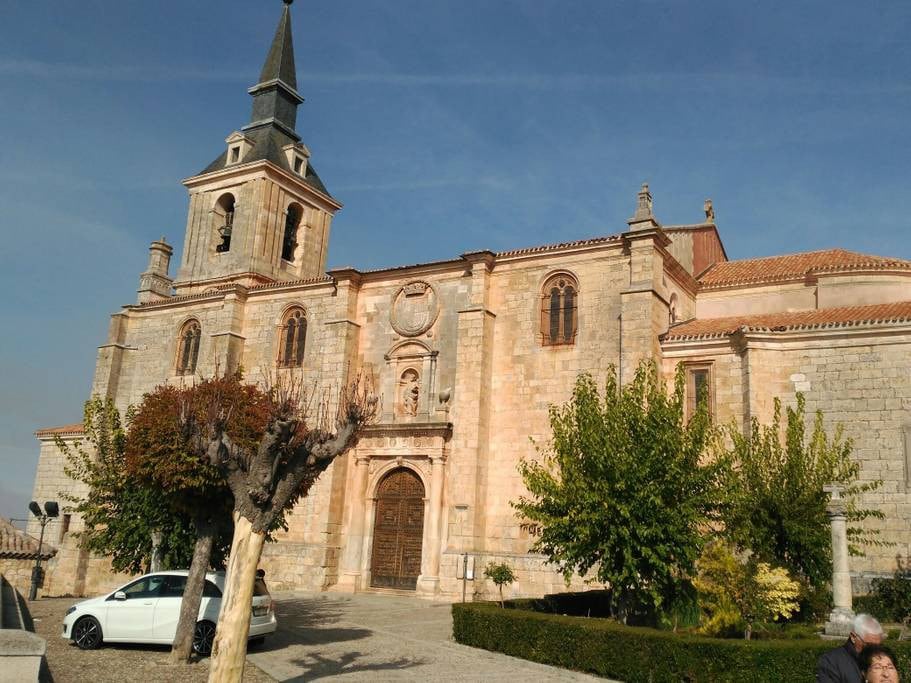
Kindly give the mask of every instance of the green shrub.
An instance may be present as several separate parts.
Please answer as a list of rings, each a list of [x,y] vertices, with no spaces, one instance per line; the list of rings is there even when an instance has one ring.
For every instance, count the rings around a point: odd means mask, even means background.
[[[852,600],[852,606],[855,613],[867,613],[879,618],[880,616],[880,606],[878,598],[872,594],[865,594],[867,595],[854,596]]]
[[[484,576],[493,581],[499,591],[501,608],[504,604],[503,593],[503,587],[510,585],[517,579],[516,574],[508,563],[495,563],[490,561],[484,571]]]
[[[764,683],[768,681],[814,682],[816,659],[824,652],[837,646],[838,642],[818,640],[721,640],[638,627],[624,626],[610,620],[573,617],[529,611],[531,603],[547,601],[507,601],[507,610],[492,603],[458,603],[453,605],[453,634],[457,642],[538,662],[615,678],[631,683],[701,683],[718,681],[728,683]],[[898,655],[900,672],[903,679],[911,680],[911,643],[890,643]]]
[[[880,619],[897,622],[901,622],[911,617],[911,573],[901,565],[892,578],[873,578],[870,605],[872,613]]]

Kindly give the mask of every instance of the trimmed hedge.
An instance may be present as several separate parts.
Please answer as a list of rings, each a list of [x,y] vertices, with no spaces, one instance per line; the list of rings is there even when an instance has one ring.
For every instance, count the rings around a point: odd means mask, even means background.
[[[456,603],[452,605],[454,638],[457,642],[538,662],[614,678],[630,683],[702,683],[706,682],[753,683],[780,681],[814,683],[816,659],[839,642],[815,640],[750,641],[717,639],[622,625],[605,619],[565,616],[512,608],[503,609],[494,603]],[[911,642],[888,643],[898,656],[902,680],[911,680]]]

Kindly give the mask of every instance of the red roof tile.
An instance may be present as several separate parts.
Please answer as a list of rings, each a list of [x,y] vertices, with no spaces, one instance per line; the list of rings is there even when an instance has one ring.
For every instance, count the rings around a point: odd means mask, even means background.
[[[780,331],[832,327],[848,327],[861,324],[911,322],[911,301],[896,303],[809,310],[805,311],[738,316],[712,319],[696,319],[684,322],[674,326],[663,336],[663,340],[678,340],[707,338],[727,336],[741,329],[753,331]]]
[[[0,558],[27,559],[34,559],[38,552],[39,544],[38,540],[18,529],[9,521],[0,516]],[[42,547],[42,558],[48,558],[54,555],[57,551],[46,543]]]
[[[44,428],[36,431],[35,435],[40,438],[42,437],[60,435],[59,436],[80,434],[84,433],[84,428],[82,422],[55,427]]]
[[[744,284],[775,282],[800,279],[814,273],[839,272],[874,269],[878,270],[887,269],[911,270],[911,261],[875,256],[839,249],[831,249],[819,251],[762,258],[718,262],[699,277],[700,286],[704,289]]]

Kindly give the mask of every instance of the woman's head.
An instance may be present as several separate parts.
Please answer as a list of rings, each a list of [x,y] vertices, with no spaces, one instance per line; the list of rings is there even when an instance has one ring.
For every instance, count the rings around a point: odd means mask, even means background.
[[[867,683],[898,683],[899,678],[895,656],[890,650],[880,645],[867,645],[860,653],[859,663]]]

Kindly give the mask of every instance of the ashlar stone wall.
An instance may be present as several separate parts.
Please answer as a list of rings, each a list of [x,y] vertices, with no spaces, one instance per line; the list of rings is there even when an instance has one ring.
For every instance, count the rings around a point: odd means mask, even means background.
[[[865,558],[851,557],[852,575],[892,573],[898,557],[905,561],[911,552],[911,438],[911,330],[876,327],[825,331],[738,334],[726,339],[665,344],[664,368],[669,375],[678,362],[710,363],[712,368],[716,420],[725,425],[731,421],[746,428],[752,416],[767,424],[773,415],[775,397],[780,398],[784,407],[795,406],[797,391],[805,395],[809,430],[816,410],[822,411],[827,434],[833,435],[840,424],[845,436],[853,441],[852,455],[860,464],[861,481],[883,481],[878,490],[863,495],[859,504],[883,511],[885,520],[867,519],[863,525],[880,531],[880,538],[891,545],[865,548]]]

